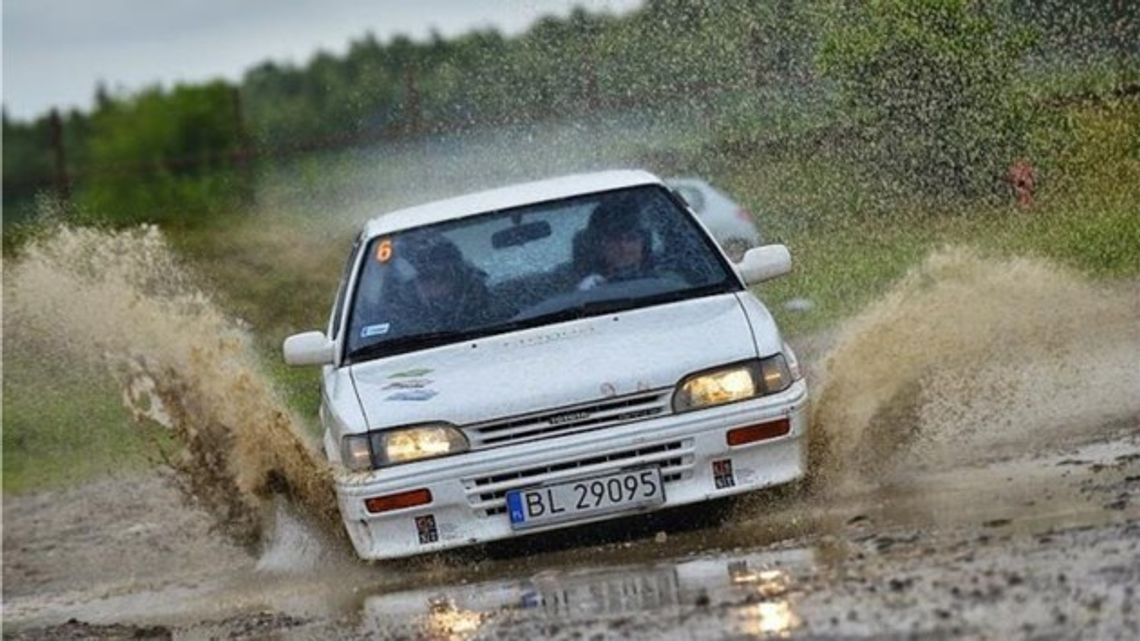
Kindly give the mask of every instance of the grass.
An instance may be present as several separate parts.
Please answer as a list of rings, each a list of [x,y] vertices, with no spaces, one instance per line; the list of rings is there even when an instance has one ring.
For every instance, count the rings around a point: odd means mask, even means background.
[[[1024,255],[1040,257],[1070,266],[1094,278],[1129,278],[1140,274],[1140,100],[1107,105],[1070,107],[1034,135],[1041,183],[1033,206],[1023,211],[1001,196],[986,202],[949,203],[924,199],[923,195],[885,195],[853,168],[824,153],[724,165],[721,180],[757,217],[768,241],[786,243],[792,251],[795,267],[792,275],[763,286],[759,290],[788,334],[816,331],[854,314],[935,249],[947,245],[967,245],[994,256]],[[782,303],[805,296],[816,304],[809,312],[787,312]]]
[[[3,392],[3,491],[11,493],[70,486],[113,473],[137,471],[150,466],[156,453],[154,442],[165,443],[166,437],[159,427],[134,425],[119,400],[119,390],[102,372],[71,369],[13,349],[12,341],[6,341]]]

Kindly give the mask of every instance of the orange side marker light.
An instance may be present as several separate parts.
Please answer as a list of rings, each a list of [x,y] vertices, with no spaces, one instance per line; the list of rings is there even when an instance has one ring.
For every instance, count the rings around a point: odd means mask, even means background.
[[[791,429],[790,421],[787,417],[778,420],[750,426],[735,428],[728,431],[726,435],[726,441],[729,446],[736,446],[754,442],[776,438],[788,434]]]
[[[368,498],[364,501],[366,509],[371,513],[378,513],[423,505],[431,503],[433,498],[429,488],[420,489],[394,494]]]

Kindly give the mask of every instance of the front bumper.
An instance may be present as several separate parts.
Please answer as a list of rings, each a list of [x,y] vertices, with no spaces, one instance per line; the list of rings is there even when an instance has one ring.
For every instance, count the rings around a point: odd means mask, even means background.
[[[660,467],[665,487],[665,503],[646,510],[655,510],[723,497],[797,480],[806,472],[807,391],[802,379],[780,394],[708,409],[672,415],[601,430],[483,450],[366,473],[343,474],[337,480],[338,501],[345,525],[358,555],[365,559],[396,558],[525,535],[512,528],[505,507],[505,493],[510,490],[598,475],[636,467]],[[787,417],[792,428],[785,436],[734,447],[727,446],[725,433],[732,428],[765,422]],[[427,505],[374,514],[365,510],[364,499],[427,487],[433,500]],[[525,530],[526,535],[629,515],[628,511]],[[731,460],[731,477],[726,479],[722,463],[714,476],[713,461]]]

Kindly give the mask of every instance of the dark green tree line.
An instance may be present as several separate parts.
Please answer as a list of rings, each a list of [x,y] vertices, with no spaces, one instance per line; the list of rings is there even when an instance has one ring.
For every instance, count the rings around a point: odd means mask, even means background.
[[[247,177],[232,168],[277,155],[481,126],[564,118],[620,109],[688,105],[703,109],[725,95],[756,97],[736,111],[746,120],[772,88],[809,87],[842,97],[844,126],[867,151],[861,157],[871,169],[899,180],[917,180],[924,189],[945,189],[966,195],[986,192],[1020,148],[1026,101],[1015,89],[1028,61],[1057,59],[1106,61],[1125,83],[1136,66],[1140,4],[1123,0],[1052,1],[982,0],[648,0],[641,9],[619,17],[576,10],[565,18],[545,17],[523,34],[509,38],[486,28],[448,39],[435,35],[421,42],[398,36],[382,42],[370,33],[352,41],[344,54],[318,53],[303,65],[267,62],[250,69],[235,87],[218,82],[110,96],[103,90],[90,113],[72,113],[64,117],[65,142],[76,202],[99,217],[184,219],[234,206],[248,189]],[[15,123],[4,117],[5,208],[56,182],[45,119]]]

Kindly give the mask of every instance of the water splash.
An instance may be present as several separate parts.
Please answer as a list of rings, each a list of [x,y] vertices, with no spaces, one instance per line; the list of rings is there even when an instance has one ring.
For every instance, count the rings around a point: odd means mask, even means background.
[[[179,448],[163,455],[177,473],[172,477],[186,495],[214,513],[224,531],[249,544],[259,541],[272,494],[285,494],[313,519],[339,532],[339,523],[329,470],[304,436],[298,420],[285,407],[257,366],[249,334],[222,313],[170,250],[158,228],[151,226],[121,231],[60,226],[30,242],[7,271],[4,296],[6,334],[36,350],[37,357],[87,365],[96,362],[106,365],[122,386],[124,400],[136,418],[153,420],[171,429]]]
[[[301,574],[311,574],[321,571],[335,573],[343,576],[355,568],[356,558],[346,540],[332,536],[326,529],[315,528],[309,518],[298,511],[297,507],[278,495],[273,498],[273,511],[272,526],[264,534],[264,543],[255,568],[261,573],[294,575]]]
[[[1140,416],[1140,283],[1095,284],[1054,264],[1032,259],[989,259],[967,249],[949,248],[936,252],[902,279],[891,291],[846,325],[825,360],[812,415],[818,473],[827,480],[877,478],[884,474],[922,467],[956,465],[1015,455],[1031,448],[1090,439],[1110,427]]]

